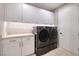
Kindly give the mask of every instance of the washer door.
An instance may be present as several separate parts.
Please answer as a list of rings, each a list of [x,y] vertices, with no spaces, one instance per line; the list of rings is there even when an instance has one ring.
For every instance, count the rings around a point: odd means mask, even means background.
[[[45,29],[44,29],[40,31],[39,36],[39,40],[42,42],[46,42],[48,40],[49,36],[49,32]]]

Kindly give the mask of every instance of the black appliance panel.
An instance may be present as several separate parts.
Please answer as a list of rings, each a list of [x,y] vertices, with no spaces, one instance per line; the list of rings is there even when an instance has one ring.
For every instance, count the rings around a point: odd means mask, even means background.
[[[58,41],[58,36],[57,27],[53,27],[51,28],[50,29],[50,43],[53,43]]]

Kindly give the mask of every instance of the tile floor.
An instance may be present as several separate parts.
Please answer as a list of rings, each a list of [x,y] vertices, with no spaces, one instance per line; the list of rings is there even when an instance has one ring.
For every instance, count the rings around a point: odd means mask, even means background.
[[[41,56],[76,56],[76,55],[69,51],[65,49],[61,48],[56,48],[58,49],[55,49],[51,51],[50,51],[47,53]],[[31,55],[34,56],[35,56],[35,54]]]

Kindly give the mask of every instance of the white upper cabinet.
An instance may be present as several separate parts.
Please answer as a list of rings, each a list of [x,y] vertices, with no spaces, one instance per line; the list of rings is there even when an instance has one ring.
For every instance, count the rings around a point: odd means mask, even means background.
[[[5,16],[4,9],[5,11],[4,5],[5,4],[0,3],[0,20],[4,20],[4,14]]]
[[[6,3],[5,6],[5,20],[10,21],[16,21],[20,22],[22,19],[22,6],[24,6],[20,3]]]
[[[38,16],[39,9],[26,4],[24,4],[23,7],[23,22],[32,23],[39,23],[36,21],[40,20],[37,18],[41,16]]]
[[[43,24],[53,24],[54,15],[53,12],[51,12],[38,8],[25,4],[23,6],[23,22],[30,23]]]
[[[48,25],[53,24],[54,17],[54,13],[49,11],[45,10],[35,7],[33,7],[33,6],[21,3],[4,3],[6,4],[2,3],[4,4],[0,4],[0,20],[10,21],[17,22],[21,22],[30,23],[43,24],[50,24]],[[4,18],[6,19],[3,19]]]
[[[52,12],[50,12],[46,10],[41,9],[39,12],[40,12],[40,15],[38,16],[41,16],[39,22],[43,24],[47,24],[52,25],[54,20],[54,13]]]

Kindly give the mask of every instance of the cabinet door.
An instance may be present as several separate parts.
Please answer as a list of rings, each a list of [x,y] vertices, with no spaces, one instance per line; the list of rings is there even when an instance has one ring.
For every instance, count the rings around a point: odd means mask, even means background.
[[[78,35],[78,57],[79,55],[79,5],[78,3],[78,8],[77,13],[78,11],[77,15],[78,13],[77,17],[78,15],[78,20],[77,18],[78,22],[77,20],[78,24],[77,27],[78,25],[77,29],[78,27],[78,33],[77,31]]]
[[[38,18],[37,14],[38,16],[38,9],[32,6],[25,4],[23,6],[23,22],[30,23],[37,23],[38,19],[36,18]],[[40,16],[39,15],[39,17],[40,17]]]
[[[2,40],[3,53],[4,56],[20,56],[21,54],[21,48],[19,46],[20,39],[16,38],[12,39],[6,39]]]
[[[53,12],[50,12],[46,10],[42,10],[42,9],[39,11],[40,13],[39,13],[39,16],[41,17],[39,18],[40,19],[39,22],[40,24],[48,24],[48,25],[52,25],[53,24],[53,20],[54,20],[54,13]],[[41,18],[41,19],[40,18]]]
[[[22,39],[23,45],[22,50],[22,54],[23,56],[32,54],[33,52],[34,54],[34,37],[25,37]]]
[[[22,6],[24,6],[20,3],[6,3],[5,6],[5,20],[10,21],[19,21],[19,23],[22,19]]]
[[[0,40],[0,56],[2,56],[2,46],[1,37]]]
[[[0,3],[0,20],[4,20],[4,4],[2,3]]]
[[[23,6],[23,22],[30,23],[43,24],[53,24],[54,14],[51,12],[41,9],[35,7],[25,4]]]

